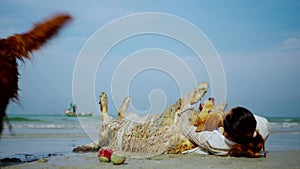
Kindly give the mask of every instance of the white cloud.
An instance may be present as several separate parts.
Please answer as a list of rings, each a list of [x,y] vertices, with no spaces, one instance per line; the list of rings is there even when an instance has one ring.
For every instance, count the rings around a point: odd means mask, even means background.
[[[283,42],[284,47],[288,49],[300,49],[300,36],[296,37],[292,37],[285,40]]]

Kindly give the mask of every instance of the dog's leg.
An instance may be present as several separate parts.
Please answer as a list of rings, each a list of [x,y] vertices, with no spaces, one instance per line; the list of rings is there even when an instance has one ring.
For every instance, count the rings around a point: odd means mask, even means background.
[[[5,103],[1,102],[0,105],[0,133],[2,133],[3,126],[3,122],[6,115],[5,111],[6,109],[6,107],[8,103],[9,102]]]
[[[202,98],[206,93],[208,89],[208,83],[206,82],[201,82],[192,92],[187,94],[182,100],[182,107],[188,104],[191,104],[192,105],[196,103],[200,100],[202,99]]]
[[[214,109],[218,112],[224,112],[227,106],[227,104],[225,103],[221,103]]]
[[[130,96],[127,96],[124,100],[122,104],[119,109],[118,114],[118,120],[122,120],[125,115],[126,115],[130,102]]]
[[[99,97],[99,100],[100,110],[102,114],[101,113],[102,117],[102,122],[106,120],[104,119],[109,116],[108,109],[108,101],[106,93],[102,92]]]
[[[72,152],[90,152],[97,151],[100,147],[100,140],[101,140],[105,140],[101,138],[105,138],[109,136],[109,130],[105,127],[110,118],[108,112],[108,101],[106,93],[102,92],[99,97],[99,102],[101,114],[101,128],[99,134],[99,142],[97,143],[91,143],[80,146],[78,146],[72,150],[74,151]],[[103,142],[105,141],[101,141]],[[107,142],[106,140],[105,142]]]
[[[108,106],[108,99],[106,93],[102,92],[100,93],[99,100],[100,110],[102,114],[100,131],[98,136],[99,140],[97,143],[90,143],[85,145],[79,146],[73,149],[73,152],[90,152],[99,150],[99,148],[104,146],[108,146],[111,141],[113,136],[115,136],[115,135],[116,130],[119,126],[120,125],[118,121],[110,116],[109,117]]]

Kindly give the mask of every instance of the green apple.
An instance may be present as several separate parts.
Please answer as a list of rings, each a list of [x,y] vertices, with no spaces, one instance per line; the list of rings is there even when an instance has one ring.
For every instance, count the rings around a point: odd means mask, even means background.
[[[111,156],[111,160],[114,165],[119,165],[124,163],[126,159],[126,157],[120,154],[113,153]]]

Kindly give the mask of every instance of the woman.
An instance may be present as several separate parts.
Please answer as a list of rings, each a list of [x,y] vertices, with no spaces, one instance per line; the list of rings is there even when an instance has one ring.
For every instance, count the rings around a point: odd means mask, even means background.
[[[223,121],[224,128],[224,132],[218,131],[219,130],[197,132],[195,131],[196,127],[190,124],[189,119],[191,115],[191,111],[183,111],[180,117],[183,134],[196,144],[198,145],[201,150],[211,154],[220,155],[225,155],[239,157],[260,157],[260,151],[263,150],[264,152],[264,157],[266,156],[264,144],[269,135],[270,131],[270,126],[268,122],[265,118],[258,116],[252,114],[248,109],[241,107],[236,107],[231,109],[227,112]],[[186,109],[192,106],[186,105],[185,108]]]

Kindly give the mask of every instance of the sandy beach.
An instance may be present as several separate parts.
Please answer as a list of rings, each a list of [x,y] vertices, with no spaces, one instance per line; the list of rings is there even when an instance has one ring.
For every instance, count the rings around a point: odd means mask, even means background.
[[[266,158],[251,159],[247,158],[221,157],[210,155],[191,154],[179,155],[174,155],[170,154],[166,155],[160,155],[149,157],[144,157],[136,158],[138,157],[133,157],[129,154],[125,163],[121,165],[114,165],[111,163],[105,163],[98,161],[97,157],[97,153],[90,153],[80,154],[72,153],[59,156],[49,157],[47,162],[38,161],[16,165],[11,165],[3,168],[11,169],[22,169],[31,168],[29,169],[54,168],[68,169],[95,168],[110,169],[110,168],[133,169],[140,169],[144,168],[147,169],[166,168],[178,169],[185,168],[194,169],[203,168],[220,169],[218,168],[227,169],[237,169],[246,168],[248,169],[253,168],[257,169],[262,168],[280,168],[293,169],[300,168],[300,151],[278,151],[274,152],[269,152]]]
[[[15,135],[11,135],[6,129],[0,140],[0,154],[1,160],[5,159],[18,158],[22,161],[28,161],[26,162],[0,163],[0,168],[33,169],[47,168],[52,169],[60,168],[65,169],[72,168],[76,168],[80,169],[85,168],[116,168],[141,169],[170,168],[174,169],[178,168],[218,168],[227,169],[253,168],[257,169],[264,168],[285,168],[289,169],[300,168],[300,146],[299,142],[300,136],[300,124],[298,119],[293,119],[271,120],[272,132],[266,143],[266,148],[268,152],[267,157],[255,159],[246,158],[220,157],[211,155],[189,154],[181,155],[167,154],[163,155],[143,154],[126,154],[127,159],[125,164],[117,166],[110,163],[102,163],[98,160],[96,152],[92,153],[72,153],[72,149],[77,146],[89,143],[92,141],[87,135],[85,131],[91,130],[96,140],[99,129],[99,118],[82,118],[79,126],[78,118],[70,118],[59,115],[55,116],[51,115],[30,116],[30,115],[22,116],[18,115],[12,117],[11,120],[14,125]]]

